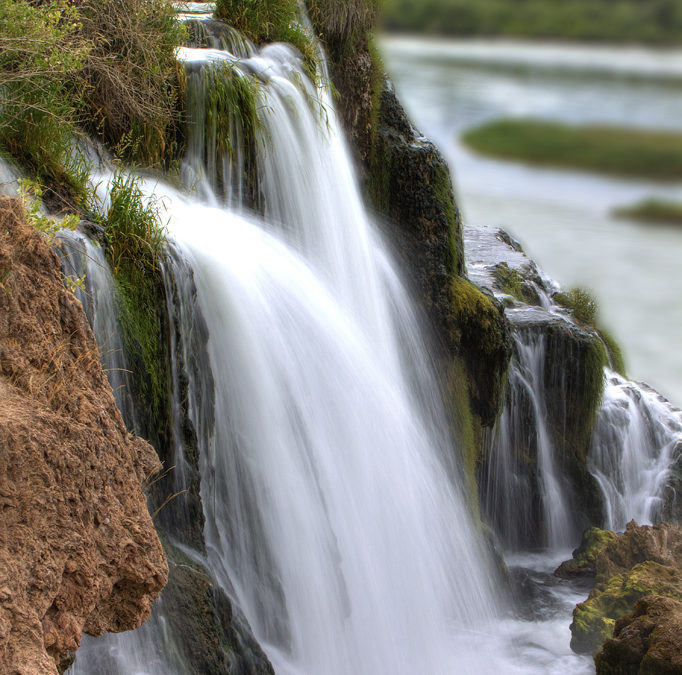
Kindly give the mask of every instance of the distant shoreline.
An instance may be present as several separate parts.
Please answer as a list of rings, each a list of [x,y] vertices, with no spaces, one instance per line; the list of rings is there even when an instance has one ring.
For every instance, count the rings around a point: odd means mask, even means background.
[[[385,29],[394,32],[408,32],[442,36],[491,38],[496,37],[553,40],[557,39],[585,43],[639,44],[661,46],[682,46],[682,7],[674,0],[650,0],[644,3],[639,0],[567,0],[561,4],[548,0],[517,0],[511,3],[506,0],[396,0],[385,0],[383,22]]]

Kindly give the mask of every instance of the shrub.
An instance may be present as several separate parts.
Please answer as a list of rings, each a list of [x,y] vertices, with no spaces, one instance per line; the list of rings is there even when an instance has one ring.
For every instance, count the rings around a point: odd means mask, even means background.
[[[62,206],[70,207],[82,201],[87,172],[84,162],[73,149],[73,138],[82,114],[70,91],[87,56],[89,48],[79,35],[78,15],[72,7],[61,8],[55,1],[34,7],[24,0],[5,0],[0,5],[0,149],[14,158],[46,188],[45,198],[51,199],[60,194]]]
[[[172,153],[169,137],[177,120],[181,73],[174,52],[183,39],[184,29],[177,19],[171,0],[77,0],[78,14],[82,24],[81,33],[91,46],[83,70],[88,86],[85,90],[85,100],[90,111],[95,113],[92,126],[122,158],[153,165],[163,161]]]

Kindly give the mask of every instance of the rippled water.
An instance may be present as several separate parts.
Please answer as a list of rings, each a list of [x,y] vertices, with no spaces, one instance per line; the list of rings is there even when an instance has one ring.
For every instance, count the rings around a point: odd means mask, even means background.
[[[486,224],[504,227],[519,239],[548,275],[565,286],[580,285],[590,288],[600,301],[602,323],[613,332],[624,349],[629,376],[647,381],[678,405],[682,405],[682,351],[678,350],[682,331],[682,228],[620,221],[610,216],[611,209],[652,196],[682,201],[682,184],[666,185],[608,178],[574,171],[542,169],[478,157],[464,148],[457,138],[464,128],[501,116],[538,117],[570,123],[607,123],[682,131],[682,52],[630,48],[561,46],[484,41],[426,40],[415,38],[384,38],[381,43],[386,64],[400,97],[417,127],[436,142],[453,166],[455,186],[467,226]]]

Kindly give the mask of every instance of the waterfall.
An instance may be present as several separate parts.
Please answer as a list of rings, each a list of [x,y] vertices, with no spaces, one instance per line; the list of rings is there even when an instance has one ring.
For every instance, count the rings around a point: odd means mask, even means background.
[[[569,508],[569,491],[559,470],[556,449],[549,430],[550,422],[546,405],[545,380],[546,357],[544,336],[541,332],[516,329],[514,333],[515,351],[510,368],[507,400],[500,418],[490,436],[487,452],[489,458],[484,490],[485,499],[484,508],[506,548],[516,550],[540,545],[554,549],[570,547],[578,533]]]
[[[87,285],[82,288],[74,285],[74,293],[81,302],[96,339],[100,352],[102,364],[112,388],[117,405],[129,429],[141,434],[141,430],[135,404],[131,396],[131,381],[132,373],[126,358],[119,318],[121,313],[115,288],[115,283],[101,245],[77,232],[62,229],[56,237],[56,249],[59,255],[65,276],[75,281],[79,279],[87,280]]]
[[[667,401],[648,387],[631,382],[611,371],[606,370],[607,384],[594,432],[588,459],[589,471],[595,476],[603,493],[605,506],[604,527],[623,532],[627,522],[634,518],[638,524],[650,524],[661,520],[664,515],[664,501],[669,484],[671,463],[679,456],[682,445],[682,412],[673,408]]]
[[[216,584],[236,602],[279,673],[463,673],[497,669],[475,644],[491,639],[487,628],[495,610],[486,556],[477,539],[456,470],[452,445],[424,342],[408,296],[381,239],[364,210],[329,93],[307,81],[298,56],[289,46],[273,45],[239,57],[215,48],[187,50],[182,54],[192,77],[190,111],[200,116],[214,76],[247,78],[256,98],[259,132],[268,140],[251,147],[245,121],[229,121],[230,147],[222,146],[210,124],[191,127],[185,169],[195,191],[189,197],[162,185],[146,184],[162,199],[175,252],[164,269],[171,322],[178,326],[178,343],[171,343],[174,397],[185,383],[187,400],[182,402],[196,433],[200,456],[205,552],[179,544],[186,556],[204,566]],[[169,639],[163,594],[149,623],[139,633],[86,642],[72,672],[125,673],[191,672],[191,667]],[[176,480],[182,481],[184,466],[181,440],[176,437]],[[205,323],[208,344],[192,341],[199,315]]]

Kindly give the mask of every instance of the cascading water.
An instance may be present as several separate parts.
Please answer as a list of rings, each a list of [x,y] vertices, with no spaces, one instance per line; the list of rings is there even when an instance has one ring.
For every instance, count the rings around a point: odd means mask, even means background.
[[[671,465],[682,444],[682,412],[676,410],[662,397],[648,388],[629,381],[615,373],[606,370],[607,383],[601,408],[598,416],[588,457],[588,467],[598,482],[603,494],[605,507],[604,526],[617,531],[623,531],[627,522],[633,518],[638,524],[650,524],[670,515],[664,513]]]
[[[56,237],[57,250],[59,254],[65,275],[73,280],[87,279],[87,290],[74,285],[74,292],[82,304],[94,333],[100,352],[102,362],[112,388],[117,405],[130,429],[137,433],[141,433],[135,404],[130,395],[131,389],[130,383],[132,374],[127,362],[118,318],[120,314],[114,280],[104,255],[103,247],[79,233],[63,229]]]
[[[517,550],[532,546],[545,546],[553,550],[570,548],[578,534],[569,507],[567,489],[557,465],[556,450],[550,434],[544,383],[546,363],[545,340],[543,335],[532,330],[518,330],[514,331],[515,351],[510,367],[508,398],[500,418],[490,435],[488,469],[486,477],[484,510],[495,525],[498,535],[508,550]]]
[[[239,61],[237,77],[256,77],[260,99],[258,115],[268,142],[258,149],[258,195],[265,219],[257,221],[217,207],[212,188],[222,185],[225,202],[235,202],[233,173],[243,177],[239,154],[229,153],[229,171],[190,138],[187,162],[200,180],[198,200],[161,187],[171,235],[195,274],[198,307],[208,326],[208,369],[189,378],[190,395],[209,380],[214,382],[215,414],[212,425],[202,424],[202,396],[195,397],[187,410],[198,433],[206,557],[199,556],[223,589],[236,599],[279,673],[461,673],[485,671],[471,630],[486,631],[494,608],[485,555],[479,546],[449,458],[453,453],[423,343],[407,295],[363,209],[329,97],[306,80],[298,58],[288,47],[274,45]],[[91,654],[102,646],[90,643],[73,672],[186,672],[187,666],[170,648],[143,646],[139,636],[112,638],[105,661]],[[217,61],[235,62],[227,52],[197,50],[183,54],[196,74]],[[146,634],[164,647],[163,597]],[[171,269],[180,291],[183,277],[176,258]]]
[[[172,542],[239,606],[279,673],[507,673],[590,671],[590,663],[568,653],[568,639],[551,623],[498,621],[485,555],[476,538],[462,497],[450,440],[422,338],[408,298],[379,237],[365,214],[327,90],[308,81],[295,50],[280,44],[258,50],[228,31],[217,38],[205,27],[196,31],[209,48],[184,49],[180,55],[187,65],[190,126],[183,175],[194,192],[192,198],[160,185],[147,188],[163,195],[174,251],[163,269],[169,317],[176,330],[170,341],[175,419],[175,490],[189,480],[179,410],[191,421],[199,451],[205,551],[172,535]],[[498,425],[496,483],[505,476],[515,488],[495,493],[495,510],[511,516],[497,523],[513,545],[526,539],[515,513],[528,507],[527,477],[505,465],[517,450],[534,445],[546,545],[570,545],[576,533],[557,466],[542,393],[543,340],[517,332],[517,357],[510,376],[510,402]],[[136,633],[87,642],[79,654],[73,673],[186,673],[194,668],[170,630],[174,608],[163,594],[149,622]],[[88,271],[89,290],[114,297],[105,280]],[[94,302],[92,321],[109,320],[116,308]],[[225,102],[246,105],[240,116],[219,117]],[[114,325],[103,332],[108,342],[116,332]]]

